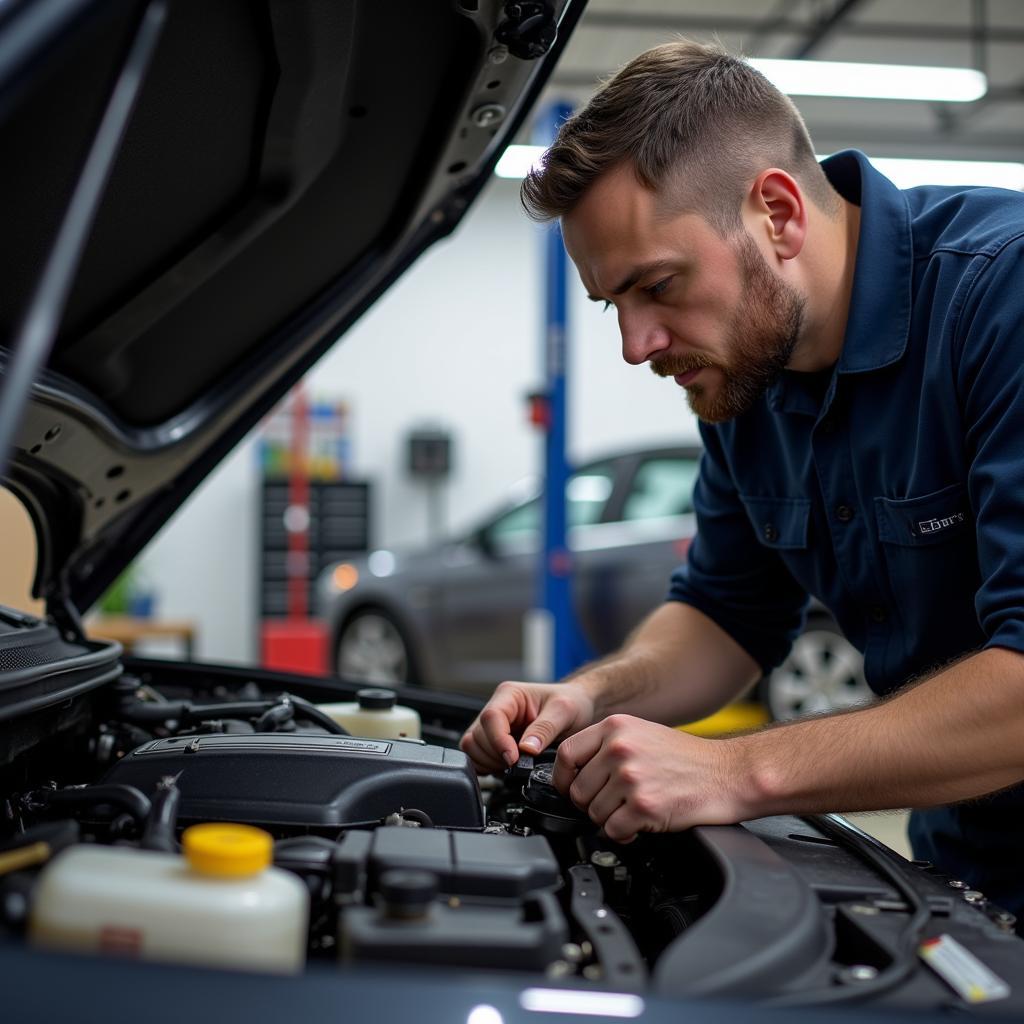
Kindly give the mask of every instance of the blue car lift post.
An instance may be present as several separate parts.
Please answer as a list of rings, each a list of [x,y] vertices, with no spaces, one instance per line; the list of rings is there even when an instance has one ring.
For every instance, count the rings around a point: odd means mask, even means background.
[[[543,542],[539,567],[539,617],[534,612],[533,621],[543,623],[534,642],[544,650],[533,657],[530,675],[548,680],[560,679],[591,657],[588,643],[578,623],[572,600],[573,557],[567,542],[567,507],[566,488],[571,472],[566,453],[567,429],[567,403],[568,335],[567,292],[568,259],[557,222],[545,232],[545,325],[543,351],[546,385],[541,399],[544,404],[543,413],[535,418],[545,429],[545,462],[543,502]],[[572,106],[558,101],[550,106],[541,121],[544,143],[550,143],[561,123],[572,114]]]

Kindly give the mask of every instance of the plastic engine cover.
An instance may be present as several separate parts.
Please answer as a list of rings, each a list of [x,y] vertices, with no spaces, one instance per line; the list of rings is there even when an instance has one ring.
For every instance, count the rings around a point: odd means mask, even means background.
[[[403,808],[415,808],[426,813],[437,826],[479,827],[484,824],[479,786],[469,759],[460,751],[405,741],[304,734],[209,735],[154,740],[132,751],[107,773],[106,782],[132,785],[149,795],[163,776],[175,775],[182,794],[180,818],[187,821],[221,820],[271,826],[338,829],[350,823],[374,821]]]

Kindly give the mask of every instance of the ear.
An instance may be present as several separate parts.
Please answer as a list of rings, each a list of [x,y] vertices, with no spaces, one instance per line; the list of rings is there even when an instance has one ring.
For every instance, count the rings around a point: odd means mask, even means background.
[[[799,255],[805,242],[807,229],[807,206],[799,186],[793,177],[782,169],[770,168],[761,172],[754,181],[747,196],[744,213],[748,229],[756,236],[759,232],[780,259],[787,260]]]

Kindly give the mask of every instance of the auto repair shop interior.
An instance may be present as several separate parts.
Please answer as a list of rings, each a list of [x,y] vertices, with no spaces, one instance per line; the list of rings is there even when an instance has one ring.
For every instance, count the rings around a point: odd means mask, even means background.
[[[946,197],[911,200],[915,245],[964,189],[985,188],[985,239],[967,230],[934,251],[994,261],[1024,227],[1024,3],[1013,0],[456,0],[370,2],[13,0],[0,6],[0,222],[6,223],[0,364],[0,955],[26,978],[86,978],[95,955],[113,983],[139,987],[126,957],[163,965],[144,983],[155,993],[207,966],[202,985],[233,999],[238,972],[325,977],[366,1008],[365,966],[431,989],[452,969],[449,1018],[474,1024],[612,1017],[659,1021],[708,996],[751,1013],[852,1002],[866,1016],[957,1009],[998,1015],[1024,1012],[1024,948],[1012,909],[965,873],[913,857],[907,805],[846,805],[701,822],[624,842],[568,793],[554,744],[491,767],[467,732],[502,681],[555,682],[620,649],[664,599],[698,535],[716,536],[710,503],[729,455],[704,443],[687,396],[691,364],[656,374],[626,350],[634,301],[606,281],[596,303],[595,262],[569,260],[558,226],[527,217],[519,191],[564,122],[639,53],[684,37],[740,56],[797,105],[819,159],[854,149],[898,190],[940,185]],[[884,601],[865,606],[865,628],[844,630],[829,584],[801,583],[808,600],[791,646],[731,698],[671,728],[714,741],[876,704],[866,646],[895,624]],[[963,505],[916,498],[941,487],[916,484],[835,512],[845,522],[874,500],[882,532],[906,512],[917,524],[901,552],[978,532],[976,561],[961,574],[956,551],[946,555],[950,589],[985,575],[981,472],[975,464],[957,482]],[[821,535],[808,499],[741,494],[754,542],[782,561]],[[317,1011],[327,994],[290,988],[266,1004]],[[895,430],[856,459],[922,444]],[[376,1014],[417,1012],[394,992]],[[1024,894],[1024,867],[1015,862],[1006,885]],[[948,419],[974,415],[970,388]],[[1003,825],[968,847],[980,859]],[[1020,781],[998,775],[971,798]],[[903,586],[934,589],[903,568]],[[1007,802],[1005,835],[1022,831]],[[954,444],[986,447],[964,429]],[[750,666],[760,654],[729,641]],[[569,250],[588,239],[576,223]]]

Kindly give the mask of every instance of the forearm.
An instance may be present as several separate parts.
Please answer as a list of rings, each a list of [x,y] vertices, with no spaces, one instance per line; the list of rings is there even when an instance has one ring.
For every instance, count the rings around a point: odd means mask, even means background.
[[[729,782],[746,818],[781,813],[806,813],[930,806],[973,798],[1024,780],[1024,655],[997,648],[982,651],[881,703],[854,712],[788,724],[723,741],[728,747]]]
[[[652,613],[632,634],[620,651],[573,674],[569,679],[585,687],[595,702],[596,720],[621,712],[672,725],[699,719],[723,706],[755,682],[761,673],[757,664],[729,635],[697,609],[679,602],[667,602]]]

